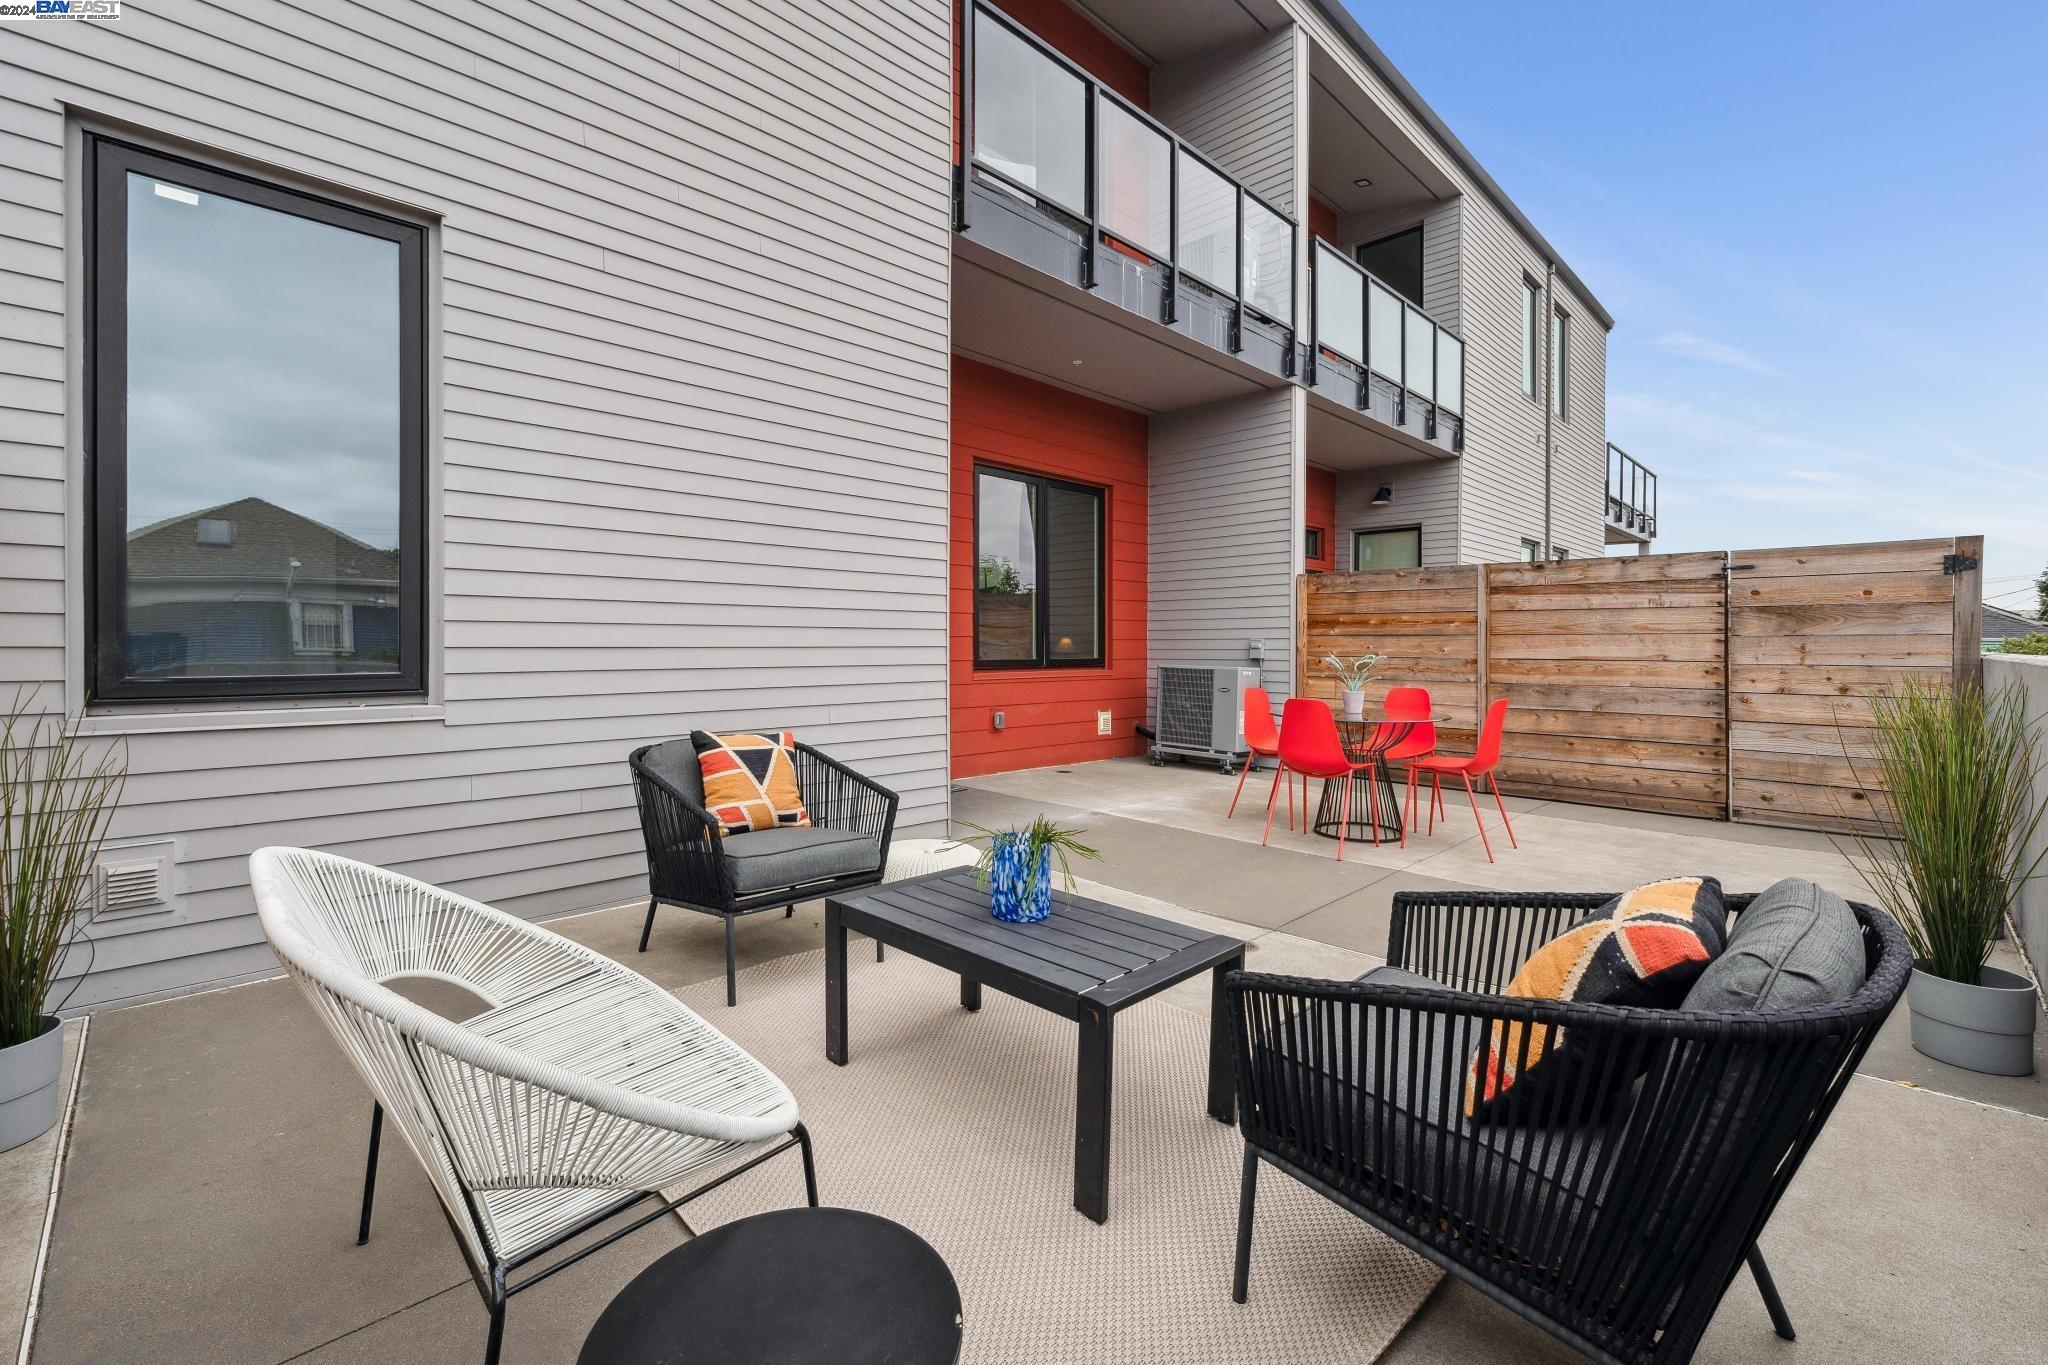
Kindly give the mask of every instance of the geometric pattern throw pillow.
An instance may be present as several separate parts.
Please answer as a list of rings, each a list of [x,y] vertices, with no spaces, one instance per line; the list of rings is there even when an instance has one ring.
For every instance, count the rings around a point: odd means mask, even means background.
[[[1726,941],[1726,909],[1717,879],[1693,877],[1654,882],[1621,895],[1539,948],[1519,969],[1503,994],[1511,997],[1675,1009]],[[1568,1079],[1575,1068],[1595,1065],[1600,1059],[1572,1052],[1561,1026],[1495,1021],[1469,1063],[1464,1094],[1464,1114],[1469,1118],[1495,1117],[1511,1103],[1530,1104]],[[1634,1077],[1615,1075],[1616,1084],[1627,1085]]]
[[[707,811],[727,835],[782,826],[803,827],[812,823],[802,801],[792,756],[795,742],[792,731],[782,731],[771,735],[753,734],[714,735],[693,731],[692,740],[698,752]]]

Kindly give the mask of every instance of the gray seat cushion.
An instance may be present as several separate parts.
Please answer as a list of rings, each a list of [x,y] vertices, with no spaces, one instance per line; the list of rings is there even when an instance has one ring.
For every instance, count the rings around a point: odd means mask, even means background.
[[[701,806],[704,800],[701,760],[690,738],[681,738],[654,745],[644,756],[642,762],[646,769]]]
[[[1297,1150],[1311,1161],[1429,1191],[1447,1199],[1441,1215],[1459,1221],[1462,1235],[1485,1239],[1499,1252],[1550,1263],[1557,1250],[1547,1243],[1561,1231],[1551,1216],[1599,1204],[1607,1168],[1598,1155],[1627,1107],[1602,1104],[1578,1124],[1473,1121],[1462,1116],[1464,1072],[1478,1035],[1470,1023],[1452,1016],[1353,1010],[1353,1037],[1344,1038],[1342,1024],[1320,1017],[1338,1005],[1310,1005],[1297,1029],[1284,1031],[1267,1042],[1280,1077],[1292,1076],[1321,1112],[1317,1130],[1295,1135]],[[1380,967],[1358,978],[1365,983],[1443,990],[1435,980],[1392,967]],[[1371,1057],[1384,1057],[1389,1081],[1374,1094],[1363,1087]],[[1429,1072],[1411,1085],[1410,1073],[1419,1064]]]
[[[1701,1011],[1751,1011],[1780,1009],[1846,1000],[1864,984],[1866,952],[1860,925],[1845,899],[1808,881],[1788,878],[1769,887],[1738,915],[1725,949],[1712,961],[1687,994],[1682,1009]]]
[[[815,827],[781,827],[725,836],[720,844],[738,894],[746,895],[863,873],[878,873],[882,864],[878,841],[861,833]]]

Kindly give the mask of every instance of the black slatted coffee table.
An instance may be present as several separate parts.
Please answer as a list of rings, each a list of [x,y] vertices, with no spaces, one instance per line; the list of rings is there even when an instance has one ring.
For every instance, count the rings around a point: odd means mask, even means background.
[[[1123,1009],[1204,971],[1213,972],[1207,1112],[1220,1123],[1235,1123],[1235,1099],[1223,982],[1226,973],[1243,965],[1245,943],[1232,937],[1202,934],[1180,924],[1055,890],[1050,918],[1024,925],[994,919],[986,887],[977,885],[972,869],[955,869],[826,900],[826,1049],[829,1060],[843,1066],[848,1060],[846,944],[849,929],[960,974],[962,1007],[978,1010],[984,985],[1079,1023],[1074,1188],[1074,1207],[1099,1223],[1107,1220],[1114,1018]]]

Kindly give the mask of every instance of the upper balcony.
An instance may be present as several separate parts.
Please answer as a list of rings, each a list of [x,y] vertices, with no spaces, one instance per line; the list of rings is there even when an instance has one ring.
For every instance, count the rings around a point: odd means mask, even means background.
[[[1465,399],[1465,358],[1463,340],[1330,244],[1317,237],[1311,246],[1310,345],[1302,370],[1302,380],[1315,393],[1447,452],[1463,450]]]
[[[1137,327],[1165,345],[1126,365],[1121,380],[1090,375],[1091,383],[1123,383],[1107,395],[1159,409],[1290,381],[1300,365],[1296,288],[1300,235],[1296,220],[1233,178],[1203,153],[996,8],[975,2],[964,41],[959,122],[964,161],[956,169],[955,224],[969,261],[984,268],[956,288],[956,329],[970,349],[1000,348],[996,355],[1055,375],[1065,363],[1040,349],[1088,348],[1074,333],[1102,320],[1105,303],[1154,325]],[[1057,317],[983,279],[984,272],[1014,275],[1017,262],[1087,292],[1089,300],[1074,317]],[[1176,372],[1175,349],[1212,374],[1205,387],[1184,361]]]
[[[1647,545],[1657,534],[1657,474],[1610,442],[1607,446],[1608,465],[1605,504],[1605,543]]]

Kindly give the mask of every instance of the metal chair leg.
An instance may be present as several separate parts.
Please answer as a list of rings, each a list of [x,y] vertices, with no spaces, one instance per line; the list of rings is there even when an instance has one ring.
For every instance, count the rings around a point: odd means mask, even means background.
[[[732,1007],[736,1005],[736,971],[734,937],[736,917],[730,914],[722,916],[724,923],[727,1006]]]
[[[490,1321],[484,1365],[498,1365],[503,1342],[505,1316],[508,1297],[505,1289],[503,1269],[494,1269],[492,1291],[488,1302]]]
[[[654,920],[657,901],[651,897],[649,904],[646,918],[639,944],[638,951],[645,953],[647,949],[649,938]]]
[[[800,1148],[808,1207],[819,1208],[819,1200],[813,1153],[810,1137],[805,1126],[800,1121],[793,1129]]]
[[[1247,759],[1240,772],[1239,780],[1234,789],[1232,800],[1226,812],[1226,819],[1233,817],[1235,808],[1250,772],[1256,760],[1257,755],[1250,755]]]
[[[1746,1260],[1763,1299],[1776,1333],[1781,1338],[1788,1341],[1796,1340],[1794,1328],[1759,1248],[1753,1242],[1746,1252]]]
[[[1482,841],[1490,863],[1495,860],[1491,850],[1490,844],[1476,800],[1476,795],[1469,775],[1460,773],[1468,793],[1468,797]]]
[[[1289,829],[1293,827],[1293,782],[1291,776],[1283,763],[1276,763],[1276,770],[1266,809],[1266,818],[1262,840],[1262,845],[1269,841],[1272,817],[1276,807],[1280,784],[1284,778],[1288,784],[1289,806]]]
[[[374,1103],[362,1199],[357,1246],[367,1244],[370,1231],[379,1154],[383,1111],[380,1103]]]
[[[1511,841],[1511,847],[1518,849],[1518,845],[1496,778],[1493,773],[1489,771],[1487,778]]]
[[[1247,1144],[1243,1160],[1232,1297],[1240,1305],[1247,1301],[1258,1160],[1254,1151]]]

